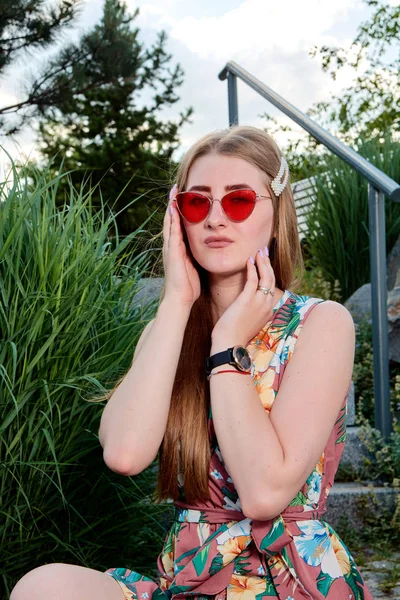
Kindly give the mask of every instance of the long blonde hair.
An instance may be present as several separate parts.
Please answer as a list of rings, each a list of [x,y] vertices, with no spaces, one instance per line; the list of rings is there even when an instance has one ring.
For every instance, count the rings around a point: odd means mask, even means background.
[[[208,419],[210,403],[209,386],[204,370],[204,362],[210,351],[213,324],[207,272],[195,262],[201,282],[201,295],[193,305],[186,329],[172,393],[170,410],[166,429],[159,455],[159,469],[155,501],[169,498],[179,500],[178,471],[183,475],[185,498],[188,503],[209,499],[208,479],[211,454],[208,433]],[[212,153],[238,157],[259,168],[265,175],[265,181],[273,202],[273,215],[272,238],[269,242],[270,258],[278,288],[295,290],[300,285],[302,270],[302,257],[293,195],[289,183],[277,199],[270,185],[280,169],[281,153],[276,143],[266,132],[250,126],[236,126],[230,129],[215,131],[201,138],[187,152],[181,162],[176,175],[176,181],[179,191],[184,191],[190,169],[196,159]],[[191,254],[186,239],[187,251]],[[161,295],[161,300],[165,293],[165,287]]]

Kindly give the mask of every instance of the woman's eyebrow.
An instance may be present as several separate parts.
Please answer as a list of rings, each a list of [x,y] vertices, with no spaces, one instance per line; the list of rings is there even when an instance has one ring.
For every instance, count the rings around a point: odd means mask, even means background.
[[[244,183],[241,183],[237,184],[229,185],[225,186],[225,190],[228,191],[240,189],[254,189],[248,184]]]
[[[211,192],[211,188],[209,186],[199,185],[190,187],[188,191],[196,191]]]
[[[252,189],[252,187],[248,184],[244,183],[241,183],[237,184],[227,185],[224,187],[225,191],[231,191],[241,189]],[[188,191],[194,191],[211,192],[211,188],[210,186],[200,185],[196,185],[191,187]]]

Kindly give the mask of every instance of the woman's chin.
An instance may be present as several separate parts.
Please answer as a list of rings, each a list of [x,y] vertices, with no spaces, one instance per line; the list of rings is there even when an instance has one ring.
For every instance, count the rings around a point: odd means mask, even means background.
[[[246,264],[234,264],[231,262],[226,262],[222,263],[215,261],[203,261],[203,263],[198,263],[211,275],[226,277],[233,276],[242,273],[246,270]]]

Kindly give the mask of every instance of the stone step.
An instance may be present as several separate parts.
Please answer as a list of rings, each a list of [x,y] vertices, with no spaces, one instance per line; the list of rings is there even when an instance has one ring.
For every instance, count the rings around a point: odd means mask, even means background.
[[[377,487],[355,483],[335,483],[329,495],[327,502],[327,511],[323,518],[335,529],[337,528],[339,533],[344,530],[360,531],[367,525],[380,518],[386,518],[391,519],[394,513],[396,506],[396,498],[400,491],[390,487]]]
[[[359,438],[360,427],[356,426],[347,427],[346,434],[346,441],[340,463],[341,466],[351,467],[356,472],[362,467],[364,466],[364,457],[369,457],[369,452]]]

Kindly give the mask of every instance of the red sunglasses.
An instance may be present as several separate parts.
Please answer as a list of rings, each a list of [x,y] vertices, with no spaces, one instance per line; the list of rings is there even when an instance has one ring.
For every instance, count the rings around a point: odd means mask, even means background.
[[[179,211],[183,218],[190,223],[198,223],[204,220],[209,213],[213,202],[219,201],[226,216],[231,220],[235,222],[241,222],[248,218],[254,210],[256,198],[270,198],[270,196],[263,196],[250,189],[238,189],[230,192],[223,196],[221,200],[211,199],[209,197],[197,192],[181,192],[176,195],[176,204]]]

